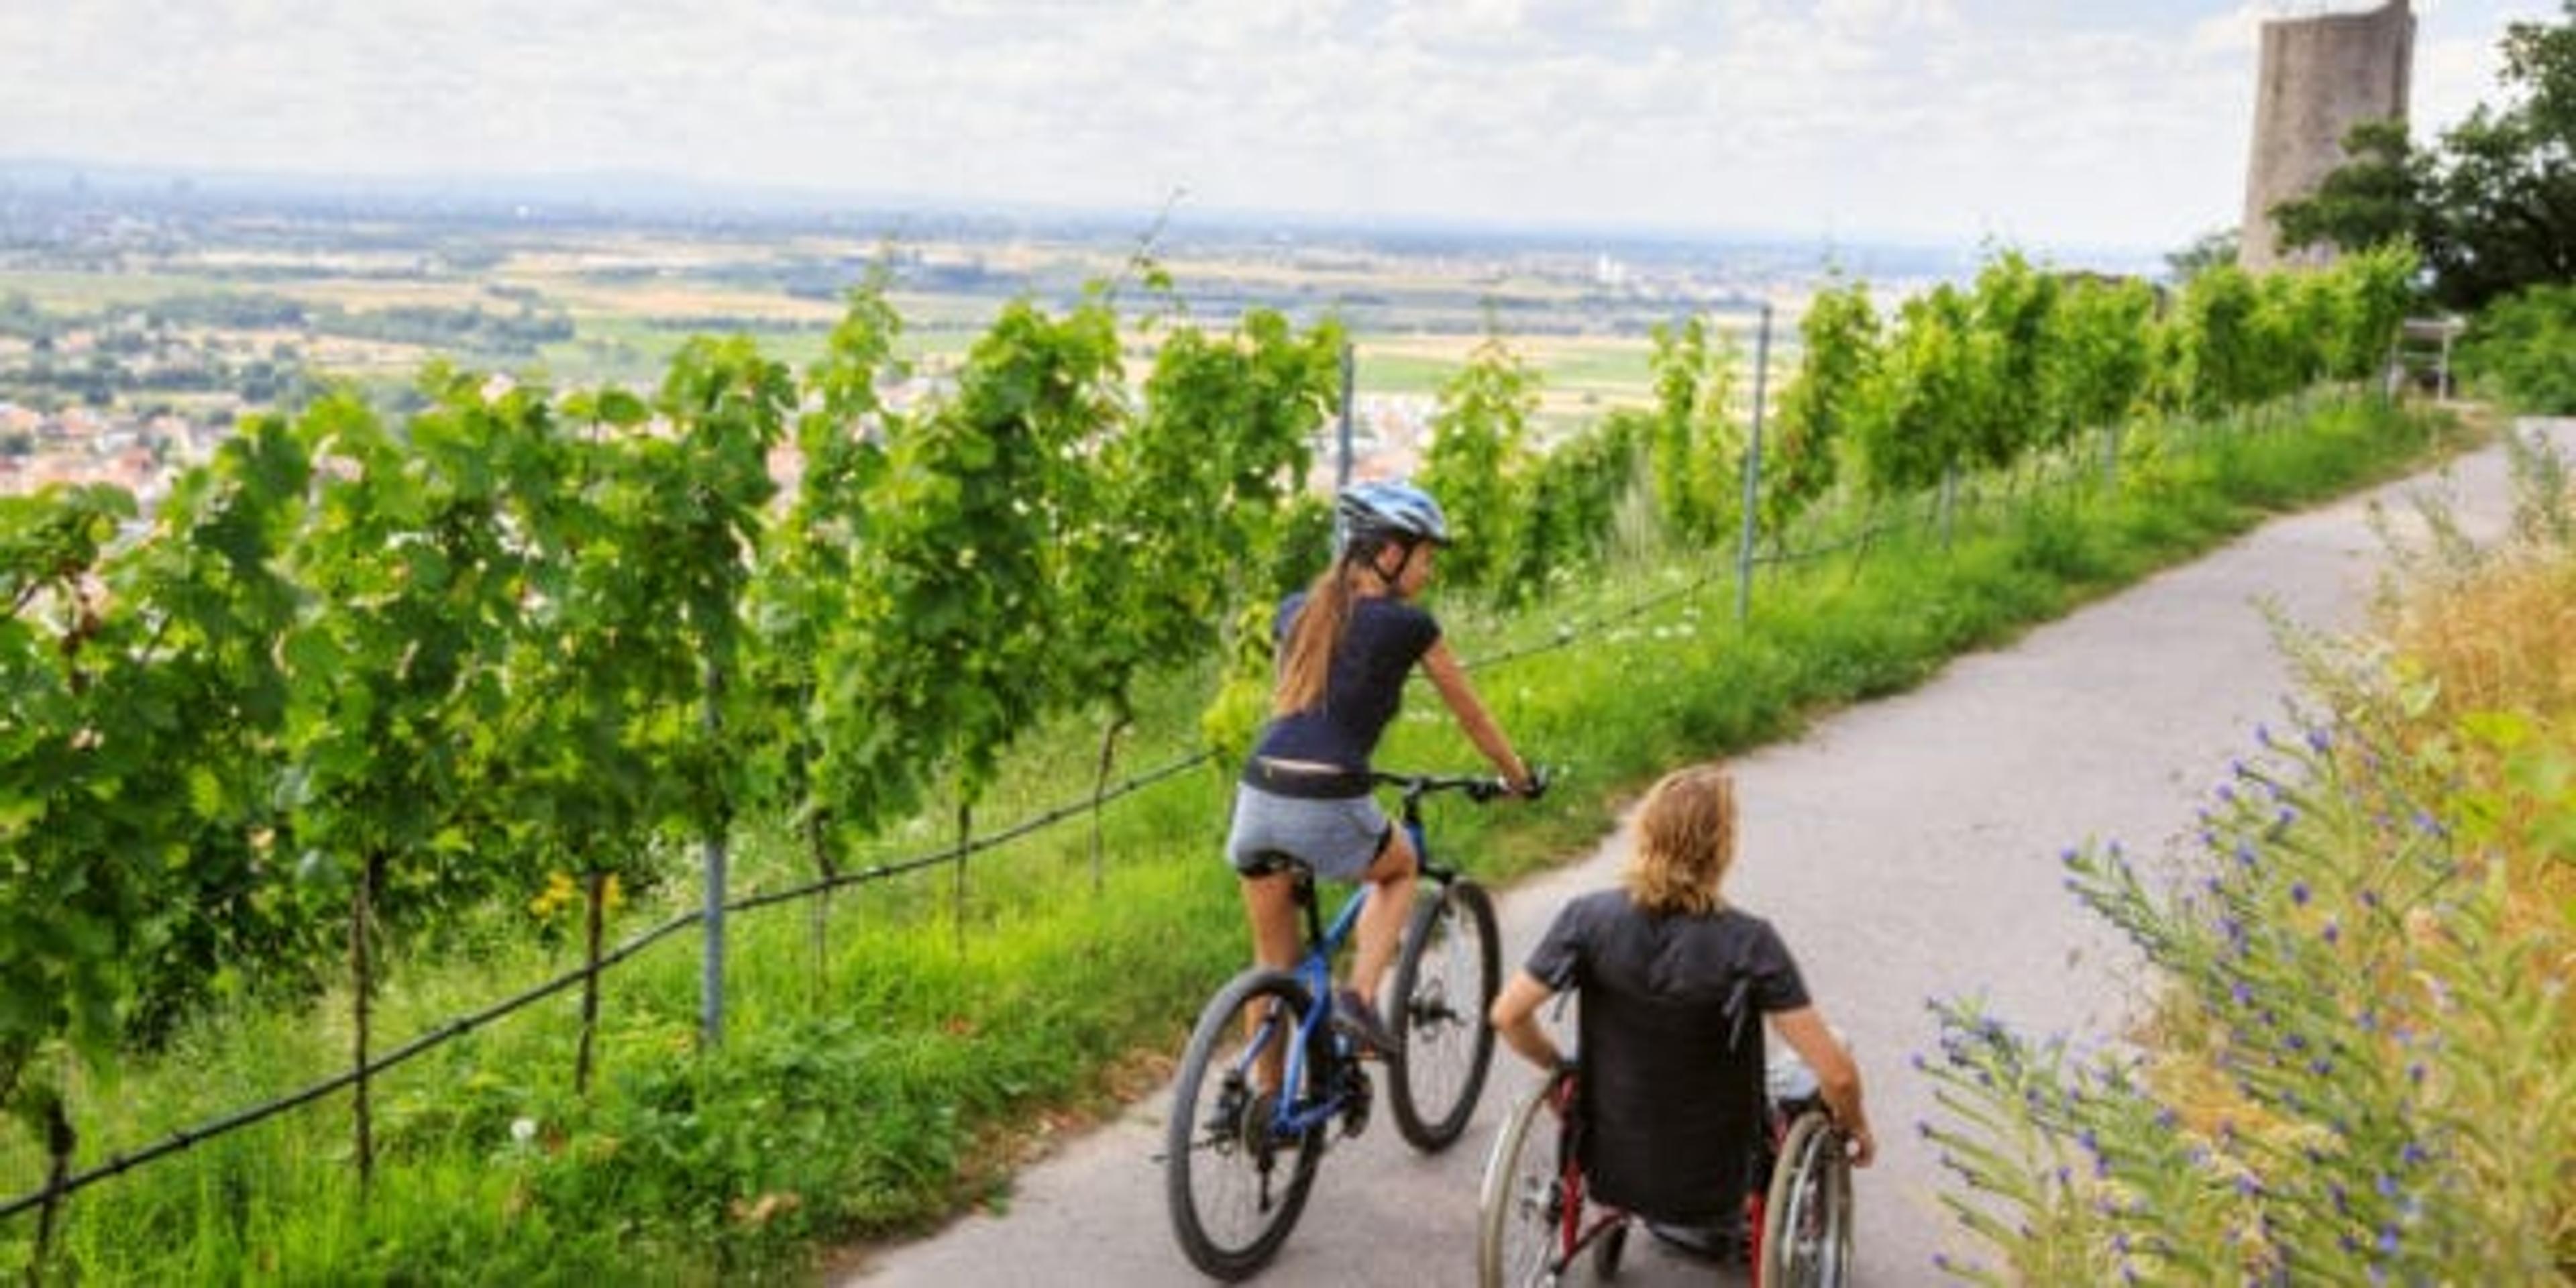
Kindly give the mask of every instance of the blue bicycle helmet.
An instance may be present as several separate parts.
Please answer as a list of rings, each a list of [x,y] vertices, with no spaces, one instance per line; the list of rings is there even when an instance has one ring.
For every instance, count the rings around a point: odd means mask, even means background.
[[[1424,541],[1446,546],[1451,540],[1445,516],[1435,499],[1420,488],[1402,480],[1372,480],[1351,485],[1340,493],[1336,504],[1335,551],[1347,553],[1356,545],[1392,540],[1409,545]]]

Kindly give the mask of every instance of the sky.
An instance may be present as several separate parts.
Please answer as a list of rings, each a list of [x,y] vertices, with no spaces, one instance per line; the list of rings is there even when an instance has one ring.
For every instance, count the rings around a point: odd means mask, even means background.
[[[2176,248],[2240,215],[2262,19],[2370,7],[2346,0],[614,0],[0,0],[0,158],[323,176],[649,175],[964,208],[1007,202],[1174,218],[1269,210],[1357,222],[1400,221],[2145,249]],[[2563,20],[2558,0],[2418,0],[2413,112],[2419,140],[2498,96],[2496,44],[2508,19]]]

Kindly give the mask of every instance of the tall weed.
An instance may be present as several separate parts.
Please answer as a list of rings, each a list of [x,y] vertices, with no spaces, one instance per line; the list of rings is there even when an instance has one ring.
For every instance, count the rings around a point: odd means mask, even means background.
[[[2576,543],[2568,542],[2566,472],[2545,451],[2516,446],[2517,520],[2505,541],[2481,547],[2438,504],[2425,509],[2421,537],[2397,541],[2374,633],[2345,641],[2282,630],[2307,695],[2296,736],[2264,739],[2216,793],[2178,880],[2152,879],[2114,845],[2069,852],[2070,886],[2084,903],[2132,937],[2164,980],[2150,1018],[2121,1040],[2029,1039],[1968,1003],[1936,1002],[1945,1034],[1937,1057],[1921,1059],[1947,1117],[1923,1127],[1961,1183],[1943,1196],[1981,1252],[1942,1264],[1956,1278],[1991,1283],[2561,1283],[2576,1267],[2576,940],[2576,698],[2566,643],[2576,618]]]

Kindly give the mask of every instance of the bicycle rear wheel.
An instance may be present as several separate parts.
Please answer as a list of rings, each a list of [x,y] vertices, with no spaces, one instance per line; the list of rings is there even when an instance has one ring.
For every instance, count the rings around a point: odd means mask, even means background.
[[[1846,1282],[1852,1265],[1852,1204],[1850,1166],[1841,1138],[1826,1113],[1812,1110],[1799,1115],[1785,1134],[1772,1176],[1765,1207],[1761,1265],[1757,1282],[1765,1288],[1834,1288]]]
[[[1276,1130],[1276,1111],[1289,1046],[1297,1040],[1299,1023],[1313,1004],[1303,986],[1283,971],[1250,970],[1236,976],[1203,1010],[1184,1053],[1168,1121],[1165,1156],[1167,1206],[1176,1238],[1191,1264],[1212,1277],[1233,1282],[1248,1277],[1270,1261],[1301,1215],[1326,1140],[1322,1123],[1291,1134]],[[1317,1100],[1326,1061],[1320,1043],[1309,1049],[1292,1102]]]
[[[1403,1050],[1390,1069],[1390,1106],[1400,1132],[1409,1143],[1426,1152],[1443,1149],[1462,1135],[1475,1108],[1490,1067],[1495,1036],[1485,1017],[1500,987],[1499,942],[1491,899],[1477,884],[1463,878],[1447,882],[1438,895],[1416,908],[1397,963],[1388,1015]]]

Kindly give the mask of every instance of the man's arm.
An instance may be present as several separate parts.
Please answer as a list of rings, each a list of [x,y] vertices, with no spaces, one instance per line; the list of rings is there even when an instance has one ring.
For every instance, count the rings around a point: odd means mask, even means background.
[[[1537,1008],[1551,996],[1553,991],[1525,970],[1515,971],[1490,1009],[1489,1018],[1494,1028],[1516,1052],[1542,1069],[1553,1071],[1561,1066],[1563,1055],[1535,1017]]]
[[[1862,1104],[1861,1078],[1856,1064],[1813,1005],[1769,1015],[1771,1025],[1817,1076],[1824,1099],[1834,1118],[1853,1143],[1852,1163],[1856,1166],[1867,1166],[1874,1156],[1875,1144]]]

